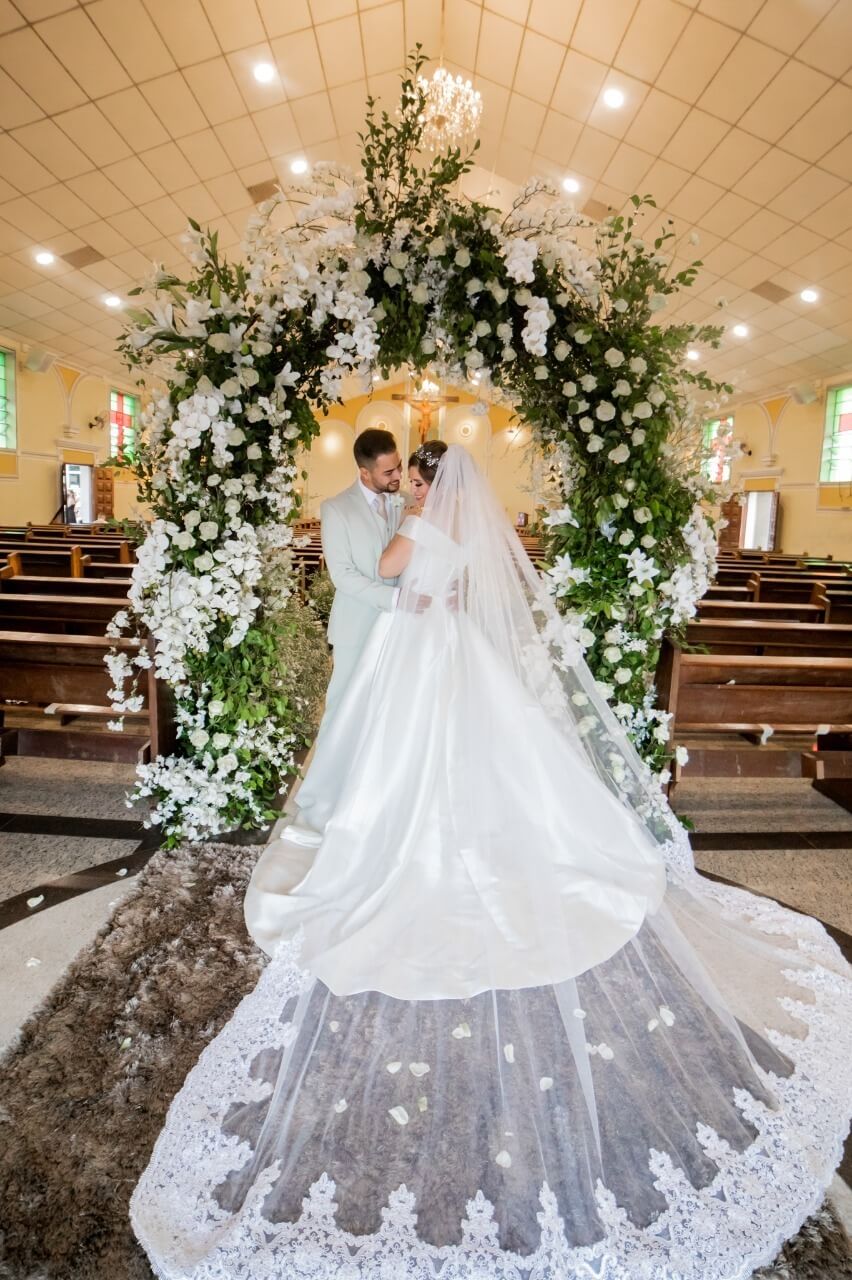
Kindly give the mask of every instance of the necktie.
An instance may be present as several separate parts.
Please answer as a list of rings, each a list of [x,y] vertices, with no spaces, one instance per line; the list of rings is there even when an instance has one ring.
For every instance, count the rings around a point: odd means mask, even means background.
[[[381,520],[386,523],[387,519],[387,512],[385,495],[381,493],[376,496],[374,507],[375,510]]]

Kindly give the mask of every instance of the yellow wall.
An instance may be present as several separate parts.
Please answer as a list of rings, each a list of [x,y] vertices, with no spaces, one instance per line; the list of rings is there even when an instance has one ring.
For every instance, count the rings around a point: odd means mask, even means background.
[[[44,523],[51,520],[60,505],[60,464],[62,460],[88,462],[97,465],[109,456],[109,432],[106,426],[90,430],[88,424],[101,412],[108,421],[110,388],[133,391],[128,383],[117,382],[58,361],[44,373],[26,371],[19,343],[0,332],[0,346],[16,353],[15,397],[16,401],[17,445],[15,452],[0,451],[0,522],[7,524]],[[116,485],[116,516],[132,515],[136,507],[135,485],[126,481]]]
[[[301,484],[304,514],[317,516],[322,500],[339,492],[354,481],[356,472],[352,451],[355,436],[369,427],[382,427],[392,432],[405,461],[419,442],[416,415],[401,401],[394,401],[391,395],[404,393],[405,385],[401,384],[378,388],[372,397],[360,396],[332,409],[321,420],[321,432],[309,451],[300,456],[299,465],[308,474]],[[453,389],[451,394],[458,394],[459,403],[445,406],[435,418],[440,438],[467,448],[490,479],[502,503],[513,521],[521,510],[532,515],[536,503],[531,488],[529,457],[530,433],[517,424],[507,409],[491,406],[487,415],[476,415],[471,412],[475,397]]]
[[[811,405],[799,405],[787,394],[740,405],[733,410],[735,439],[751,448],[751,456],[735,459],[732,468],[733,489],[777,488],[779,495],[778,549],[784,552],[852,558],[852,484],[825,486],[819,481],[825,418],[825,391]],[[840,381],[846,383],[852,381],[851,377]]]

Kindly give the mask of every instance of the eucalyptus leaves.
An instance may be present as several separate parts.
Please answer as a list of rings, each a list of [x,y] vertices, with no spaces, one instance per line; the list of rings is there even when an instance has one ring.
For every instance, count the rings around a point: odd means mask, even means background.
[[[588,656],[642,749],[655,741],[648,680],[663,625],[687,615],[707,569],[712,540],[699,508],[703,488],[668,447],[673,425],[687,413],[685,388],[718,391],[705,377],[683,371],[681,359],[687,341],[715,342],[715,330],[656,326],[653,315],[669,294],[693,281],[695,266],[668,279],[664,262],[669,236],[647,248],[635,237],[634,219],[609,219],[592,250],[578,243],[584,221],[544,183],[530,183],[506,214],[456,193],[473,160],[454,151],[424,164],[418,157],[424,103],[416,78],[424,60],[418,51],[409,61],[396,121],[368,106],[361,175],[318,164],[308,184],[285,193],[298,215],[283,226],[279,198],[262,207],[248,227],[241,264],[223,262],[216,239],[193,224],[189,239],[193,273],[187,281],[158,270],[150,282],[152,300],[134,313],[122,347],[131,365],[167,365],[168,392],[153,399],[134,466],[153,517],[134,575],[130,617],[116,619],[115,631],[144,628],[152,635],[155,670],[176,690],[180,754],[141,768],[141,783],[170,839],[261,823],[309,728],[293,662],[312,664],[309,648],[290,660],[280,608],[293,596],[290,523],[297,511],[294,455],[318,433],[316,414],[350,387],[370,388],[374,369],[429,371],[453,383],[475,382],[483,399],[503,399],[528,423],[552,464],[557,506],[550,516],[551,583],[589,645]],[[133,670],[111,658],[117,708],[131,706]]]

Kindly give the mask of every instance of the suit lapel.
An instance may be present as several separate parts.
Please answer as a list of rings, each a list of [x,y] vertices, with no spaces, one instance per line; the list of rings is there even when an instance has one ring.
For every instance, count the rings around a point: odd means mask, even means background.
[[[349,489],[350,499],[350,506],[354,516],[359,520],[362,527],[368,532],[378,548],[378,556],[383,549],[380,524],[374,512],[370,510],[357,482]]]

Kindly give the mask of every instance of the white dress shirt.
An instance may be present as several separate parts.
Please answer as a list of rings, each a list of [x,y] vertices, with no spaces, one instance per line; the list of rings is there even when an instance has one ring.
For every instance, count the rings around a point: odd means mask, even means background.
[[[378,518],[387,524],[388,508],[392,495],[386,493],[382,495],[367,488],[359,476],[358,483],[361,491],[366,501]],[[394,592],[394,598],[393,603],[395,608],[398,603],[401,589],[397,587]],[[379,499],[384,497],[385,514],[382,514],[379,504]]]

